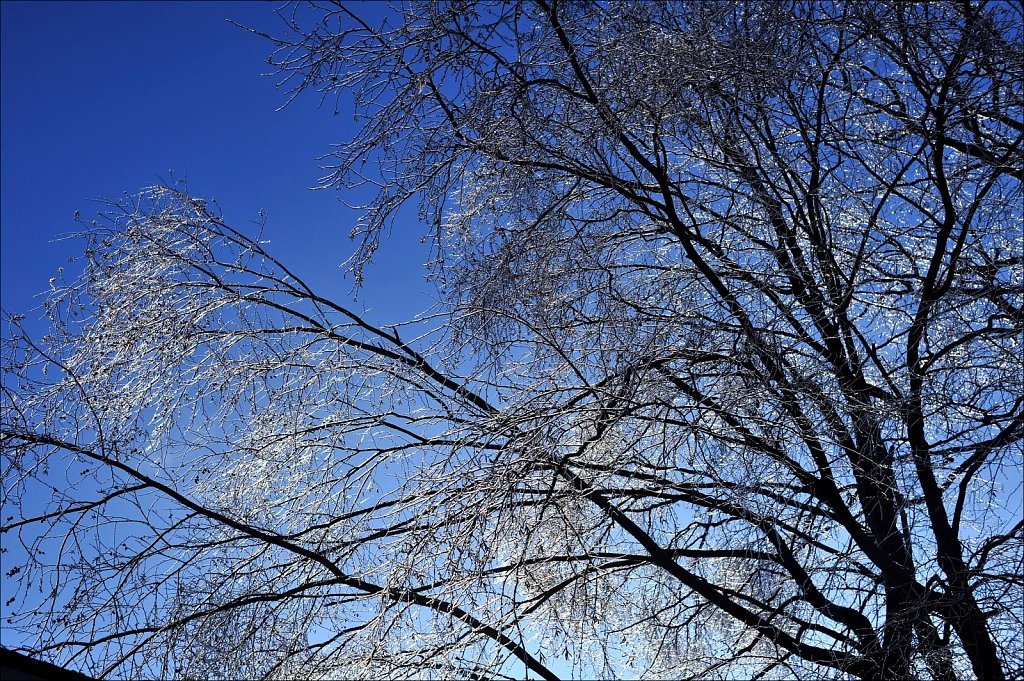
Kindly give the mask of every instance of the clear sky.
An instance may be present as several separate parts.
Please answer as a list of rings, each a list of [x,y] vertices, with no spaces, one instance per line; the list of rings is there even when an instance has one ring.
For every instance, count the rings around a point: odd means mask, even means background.
[[[33,315],[59,266],[71,275],[77,268],[67,260],[82,253],[82,241],[53,241],[82,227],[73,220],[77,210],[86,221],[102,208],[96,199],[118,197],[171,178],[186,178],[191,194],[216,199],[230,224],[242,229],[263,210],[269,219],[262,238],[271,240],[270,251],[322,294],[349,305],[353,300],[352,281],[339,266],[355,248],[348,236],[356,216],[341,201],[358,202],[362,197],[335,191],[310,191],[322,173],[315,159],[354,134],[352,110],[320,109],[314,92],[279,111],[286,98],[266,62],[273,46],[266,40],[235,27],[227,19],[268,32],[279,32],[282,24],[270,3],[224,2],[0,2],[0,282],[0,304],[8,313],[29,313],[25,324],[37,335],[42,335],[41,311]],[[379,250],[356,306],[370,307],[369,320],[382,323],[403,321],[431,304],[423,264],[430,254],[418,240],[423,230],[412,220],[397,224],[392,239]],[[387,11],[381,3],[363,7],[369,16]],[[3,644],[18,644],[8,629]],[[414,206],[401,215],[415,216]]]
[[[339,201],[360,198],[333,191],[311,191],[321,173],[315,158],[352,135],[352,110],[319,109],[316,96],[304,97],[278,112],[286,97],[265,61],[273,48],[267,41],[231,25],[228,20],[276,33],[281,25],[273,4],[232,2],[4,2],[0,3],[2,106],[0,188],[0,300],[5,311],[23,313],[41,303],[38,297],[58,268],[81,250],[81,242],[52,243],[57,236],[79,229],[72,218],[78,210],[84,219],[100,210],[96,198],[115,198],[172,177],[185,178],[193,195],[215,198],[232,226],[244,226],[262,210],[267,213],[270,250],[322,293],[341,301],[352,302],[352,280],[338,267],[354,248],[348,237],[355,215]],[[380,249],[361,298],[379,322],[399,321],[430,305],[421,265],[429,257],[419,242],[420,228],[411,221],[399,224],[391,241]],[[386,11],[383,5],[365,5],[369,14]]]

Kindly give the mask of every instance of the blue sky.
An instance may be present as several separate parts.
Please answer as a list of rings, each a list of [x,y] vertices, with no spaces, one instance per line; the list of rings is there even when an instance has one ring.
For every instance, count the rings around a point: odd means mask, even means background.
[[[337,191],[310,191],[322,173],[315,158],[354,135],[352,109],[319,108],[315,92],[278,111],[287,98],[266,62],[273,45],[231,24],[229,20],[269,32],[278,32],[282,24],[270,3],[216,2],[71,3],[2,1],[0,11],[0,304],[7,313],[25,313],[40,306],[50,278],[63,266],[69,276],[77,268],[67,260],[82,253],[82,241],[53,241],[82,227],[73,220],[77,210],[86,222],[102,208],[96,199],[115,198],[172,178],[185,179],[192,194],[216,199],[230,224],[240,229],[265,211],[268,221],[262,237],[271,241],[270,251],[320,293],[348,305],[353,301],[353,282],[340,267],[355,247],[347,237],[358,214],[342,204],[367,198]],[[366,285],[358,297],[372,322],[385,323],[406,320],[432,303],[423,265],[429,256],[411,206],[366,272]],[[26,325],[38,337],[44,330],[40,312],[29,313]],[[387,10],[382,3],[363,7],[370,16]],[[8,628],[3,644],[17,644]]]
[[[45,3],[1,2],[2,166],[0,170],[0,301],[5,311],[22,313],[37,306],[51,276],[81,250],[80,242],[52,243],[59,235],[75,231],[74,211],[86,218],[100,210],[94,198],[115,198],[172,177],[186,179],[193,195],[216,198],[230,224],[239,227],[266,211],[271,251],[323,294],[351,303],[353,281],[338,267],[354,248],[347,236],[357,215],[340,202],[360,198],[335,191],[309,191],[321,174],[315,158],[352,135],[352,110],[319,109],[316,96],[303,97],[279,112],[286,98],[265,62],[273,47],[265,40],[232,26],[227,19],[276,33],[281,24],[272,4],[231,2]],[[391,240],[379,251],[360,298],[379,322],[400,321],[430,305],[422,264],[428,258],[410,209]],[[366,5],[369,14],[385,11],[384,5]]]

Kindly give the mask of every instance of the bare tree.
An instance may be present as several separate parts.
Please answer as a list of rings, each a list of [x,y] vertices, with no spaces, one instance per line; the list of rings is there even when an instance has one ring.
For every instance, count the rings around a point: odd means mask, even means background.
[[[293,9],[273,60],[296,88],[329,97],[355,92],[363,133],[338,151],[325,186],[375,182],[381,191],[355,231],[357,278],[401,205],[417,199],[437,257],[432,267],[444,305],[404,326],[382,328],[309,287],[266,251],[259,235],[230,229],[212,207],[176,187],[155,188],[112,208],[87,232],[83,275],[55,285],[46,305],[53,330],[36,342],[12,318],[3,353],[4,543],[9,625],[35,641],[24,650],[107,676],[268,678],[640,676],[682,678],[1008,678],[1024,674],[1021,489],[1024,430],[1024,291],[1021,9],[1005,3],[598,3],[537,0],[529,3],[408,3],[377,28],[341,4]],[[44,512],[27,518],[19,510],[43,495]]]

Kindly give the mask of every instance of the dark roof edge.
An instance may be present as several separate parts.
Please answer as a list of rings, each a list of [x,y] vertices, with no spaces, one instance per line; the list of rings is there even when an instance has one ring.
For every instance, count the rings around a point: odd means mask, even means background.
[[[0,647],[0,677],[6,677],[5,671],[21,672],[21,674],[55,681],[95,681],[93,677],[49,663],[9,649]]]

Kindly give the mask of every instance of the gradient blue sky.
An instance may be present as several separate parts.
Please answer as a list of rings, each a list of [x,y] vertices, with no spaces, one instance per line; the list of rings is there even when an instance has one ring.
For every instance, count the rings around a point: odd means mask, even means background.
[[[262,210],[267,213],[270,250],[321,293],[351,303],[352,282],[339,267],[354,247],[347,237],[356,215],[339,200],[359,198],[332,191],[311,191],[321,173],[315,158],[353,134],[351,110],[318,109],[316,96],[303,97],[280,112],[285,96],[265,61],[273,48],[267,41],[231,25],[228,20],[276,33],[281,25],[273,3],[213,2],[70,3],[0,2],[2,114],[0,125],[0,302],[5,311],[22,313],[37,306],[51,276],[81,250],[80,242],[52,243],[57,236],[79,229],[72,219],[76,210],[85,218],[100,210],[96,198],[115,198],[172,177],[185,178],[193,195],[216,198],[230,224],[242,227]],[[419,243],[420,228],[407,218],[379,252],[361,297],[377,322],[400,321],[430,305],[422,265],[429,255]],[[367,4],[364,9],[371,15],[387,11],[383,4]]]

